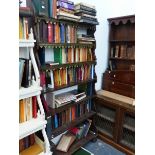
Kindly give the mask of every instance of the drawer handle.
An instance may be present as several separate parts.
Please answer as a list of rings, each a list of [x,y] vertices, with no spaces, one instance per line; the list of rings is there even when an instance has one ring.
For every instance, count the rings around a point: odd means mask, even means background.
[[[112,86],[113,85],[116,83],[112,82]]]
[[[116,77],[115,73],[114,75],[114,79]]]

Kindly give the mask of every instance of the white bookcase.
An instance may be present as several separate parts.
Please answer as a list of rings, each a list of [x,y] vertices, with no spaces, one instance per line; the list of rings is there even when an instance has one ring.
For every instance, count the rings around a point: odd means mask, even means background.
[[[35,96],[37,97],[37,101],[39,108],[38,115],[37,113],[37,118],[34,118],[30,120],[19,124],[19,140],[23,138],[40,130],[41,130],[44,138],[43,146],[44,148],[44,152],[43,152],[38,155],[52,155],[52,153],[50,151],[50,146],[48,138],[45,130],[47,122],[45,119],[45,115],[44,111],[40,97],[41,92],[42,88],[40,86],[40,76],[37,65],[35,59],[33,51],[33,49],[35,41],[33,38],[33,35],[32,30],[29,36],[30,39],[26,40],[19,40],[19,57],[24,56],[30,56],[30,58],[32,62],[32,66],[34,70],[35,76],[35,80],[32,81],[32,86],[25,88],[21,87],[19,90],[19,100]]]

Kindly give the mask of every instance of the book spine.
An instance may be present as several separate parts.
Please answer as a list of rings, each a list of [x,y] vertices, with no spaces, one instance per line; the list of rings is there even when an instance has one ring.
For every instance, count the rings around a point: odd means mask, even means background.
[[[60,8],[62,7],[63,8],[71,10],[74,10],[74,5],[72,4],[66,3],[61,1],[57,1],[57,7]]]
[[[33,118],[37,118],[37,100],[36,96],[33,96],[32,99],[32,107],[33,111],[32,109],[33,113]]]
[[[52,43],[52,34],[53,36],[52,31],[52,24],[50,23],[48,23],[48,42],[51,43]]]

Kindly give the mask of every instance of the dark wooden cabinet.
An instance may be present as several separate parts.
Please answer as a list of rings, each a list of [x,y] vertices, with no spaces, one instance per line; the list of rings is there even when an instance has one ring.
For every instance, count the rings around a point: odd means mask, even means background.
[[[103,75],[103,78],[102,89],[116,93],[130,97],[135,98],[135,16],[133,15],[129,15],[131,16],[126,16],[114,18],[110,18],[108,19],[109,25],[109,56],[108,67],[106,71]]]
[[[95,121],[96,129],[97,127],[99,133],[99,137],[104,141],[115,147],[120,150],[124,152],[128,155],[132,155],[134,154],[135,146],[135,117],[134,113],[135,111],[134,106],[128,105],[129,104],[124,104],[121,102],[115,102],[115,100],[107,100],[106,98],[99,95],[97,95],[97,96],[95,99],[95,105],[97,114],[96,115]]]

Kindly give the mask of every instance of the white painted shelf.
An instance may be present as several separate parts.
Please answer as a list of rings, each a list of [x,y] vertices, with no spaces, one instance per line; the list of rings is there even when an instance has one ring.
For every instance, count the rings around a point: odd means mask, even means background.
[[[19,100],[26,98],[33,97],[31,96],[36,96],[41,94],[42,87],[40,87],[36,85],[33,85],[27,88],[21,87],[19,90]]]
[[[19,139],[21,139],[40,130],[45,128],[46,126],[47,121],[41,117],[39,117],[35,119],[34,118],[29,121],[23,122],[25,123],[20,123],[19,126]]]
[[[24,39],[20,39],[19,42],[19,47],[34,47],[34,42],[36,42],[36,40],[30,40]]]

